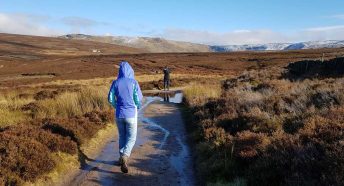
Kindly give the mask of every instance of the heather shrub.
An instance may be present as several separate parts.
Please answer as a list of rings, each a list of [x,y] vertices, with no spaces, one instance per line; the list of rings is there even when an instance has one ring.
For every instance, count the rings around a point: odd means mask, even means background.
[[[58,118],[46,120],[43,125],[42,128],[56,134],[66,137],[68,137],[79,145],[81,144],[95,135],[97,131],[104,127],[106,122],[109,122],[110,116],[108,116],[108,113],[98,112],[94,112],[86,113],[84,117],[77,117],[66,119]]]
[[[6,185],[16,185],[21,184],[27,181],[34,181],[40,176],[50,171],[54,168],[56,163],[51,157],[51,153],[56,152],[63,152],[71,154],[79,153],[78,146],[95,135],[98,130],[104,127],[106,123],[114,117],[107,111],[94,111],[85,114],[83,117],[65,118],[60,118],[39,120],[29,123],[21,125],[16,125],[0,129],[0,182]]]
[[[76,143],[71,140],[70,138],[54,134],[39,127],[40,126],[26,125],[17,125],[8,128],[1,133],[4,135],[8,135],[20,137],[30,138],[35,140],[39,142],[45,146],[52,152],[57,152],[59,151],[74,154],[77,152],[77,147]]]
[[[292,134],[297,133],[304,125],[304,121],[305,117],[303,116],[291,116],[286,118],[283,124],[283,131],[287,133]]]
[[[50,152],[48,148],[39,142],[31,138],[27,137],[17,136],[4,133],[0,133],[0,176],[5,185],[15,185],[23,182],[24,181],[33,181],[42,174],[50,171],[54,168],[55,164],[50,155]]]
[[[343,137],[342,133],[337,130],[337,134],[334,134],[334,129],[328,129],[333,127],[326,127],[328,130],[323,130],[316,127],[312,130],[318,131],[321,130],[322,134],[318,135],[311,132],[306,128],[307,132],[301,132],[300,136],[280,133],[276,133],[271,139],[273,140],[265,152],[261,154],[252,166],[251,164],[248,178],[250,183],[260,183],[264,185],[340,185],[344,182],[343,169],[344,164],[343,149],[343,145],[339,144]],[[330,133],[337,137],[331,137],[332,140],[322,135],[323,133],[327,134]],[[324,123],[324,125],[333,125],[328,123]],[[320,140],[321,137],[326,140]]]
[[[244,131],[237,134],[234,139],[234,156],[240,159],[240,160],[249,161],[257,157],[259,153],[263,152],[270,142],[270,139],[265,135],[267,134],[260,133],[256,133],[248,131]]]
[[[313,179],[313,175],[307,175],[308,171],[314,166],[316,166],[316,161],[312,161],[311,157],[315,156],[319,153],[313,145],[303,146],[294,136],[277,133],[274,137],[271,143],[266,150],[264,154],[263,152],[256,161],[250,166],[248,179],[250,183],[259,183],[262,185],[286,185],[288,181],[289,183],[299,185],[303,183],[302,185],[307,184],[307,183],[313,185],[314,183]],[[305,173],[302,176],[302,172]]]
[[[342,78],[334,79],[308,79],[301,81],[292,81],[285,79],[280,79],[280,75],[274,73],[251,71],[246,71],[243,75],[223,82],[221,97],[209,99],[205,103],[200,102],[194,105],[190,105],[193,115],[192,119],[193,125],[192,131],[196,144],[196,154],[197,170],[200,177],[209,183],[226,180],[229,184],[236,180],[245,180],[245,184],[254,185],[344,185],[344,107],[343,96],[344,86]]]
[[[106,126],[105,124],[113,121],[114,117],[107,100],[107,95],[108,87],[98,85],[97,87],[86,87],[78,89],[69,90],[56,89],[56,86],[46,86],[47,90],[43,90],[36,93],[32,90],[19,90],[18,92],[12,91],[0,93],[0,185],[21,185],[28,181],[33,182],[42,176],[53,170],[58,162],[51,157],[53,153],[82,154],[79,146],[94,136],[98,131]]]
[[[47,90],[44,90],[37,92],[34,96],[33,98],[36,100],[52,99],[53,98],[57,96],[58,92],[59,91],[51,91]]]

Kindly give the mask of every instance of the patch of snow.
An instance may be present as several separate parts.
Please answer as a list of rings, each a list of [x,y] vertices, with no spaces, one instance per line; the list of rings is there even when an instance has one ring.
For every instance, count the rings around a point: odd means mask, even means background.
[[[211,50],[215,52],[222,52],[241,51],[263,51],[278,50],[276,51],[283,50],[292,50],[307,49],[328,48],[335,48],[344,47],[344,40],[329,40],[325,41],[314,41],[295,43],[278,43],[262,44],[240,45],[216,45],[210,46]]]

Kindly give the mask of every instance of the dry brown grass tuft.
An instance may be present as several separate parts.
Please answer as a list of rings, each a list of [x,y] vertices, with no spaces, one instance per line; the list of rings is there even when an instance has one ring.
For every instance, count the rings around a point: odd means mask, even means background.
[[[28,96],[20,96],[24,94],[20,94],[13,92],[7,92],[5,93],[0,93],[0,127],[3,127],[9,125],[13,125],[19,122],[24,121],[25,121],[27,117],[22,113],[21,108],[25,105],[33,101],[34,101],[32,97]]]
[[[109,110],[110,106],[107,102],[107,98],[108,86],[90,86],[86,87],[83,87],[78,90],[72,89],[71,91],[65,90],[61,91],[41,90],[35,93],[30,92],[30,93],[15,91],[5,92],[0,94],[0,127],[3,127],[16,124],[25,121],[33,119],[51,118],[60,117],[68,117],[81,116],[86,113],[95,110]]]
[[[39,107],[38,111],[36,115],[37,118],[43,118],[66,117],[70,117],[79,116],[88,112],[95,110],[105,110],[110,108],[107,102],[107,95],[108,87],[103,86],[105,87],[84,88],[79,92],[66,92],[61,94],[57,96],[53,99],[49,99],[43,100],[37,102]]]
[[[210,98],[219,98],[221,94],[221,89],[220,82],[216,82],[218,83],[210,84],[195,84],[195,83],[188,86],[184,89],[183,90],[184,97],[187,102],[187,104],[191,105],[195,105],[204,103]]]

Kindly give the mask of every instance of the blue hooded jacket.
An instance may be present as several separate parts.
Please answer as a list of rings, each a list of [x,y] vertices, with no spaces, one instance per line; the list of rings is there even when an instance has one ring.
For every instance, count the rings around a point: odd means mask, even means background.
[[[113,81],[108,96],[108,100],[111,105],[116,109],[116,118],[133,118],[137,117],[137,109],[140,108],[143,96],[138,83],[134,78],[134,72],[132,68],[127,61],[121,61],[118,75],[117,80]]]

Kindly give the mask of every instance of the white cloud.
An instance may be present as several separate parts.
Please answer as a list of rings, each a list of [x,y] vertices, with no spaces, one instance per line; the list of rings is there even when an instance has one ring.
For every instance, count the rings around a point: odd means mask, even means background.
[[[213,45],[218,44],[254,44],[270,42],[287,42],[288,38],[282,34],[268,30],[238,30],[230,32],[222,33],[202,31],[187,30],[179,29],[166,29],[160,36],[163,37],[174,40],[179,40],[198,43],[209,44]]]
[[[319,27],[306,29],[298,34],[297,38],[299,39],[308,40],[344,40],[344,25],[335,25],[337,26],[333,26]]]
[[[266,29],[262,30],[237,30],[223,33],[202,31],[189,30],[181,29],[167,29],[162,32],[159,36],[169,39],[176,40],[207,44],[216,45],[249,44],[276,43],[282,43],[307,41],[322,40],[344,40],[344,25],[337,25],[335,26],[331,26],[311,28],[301,30],[291,33],[281,33]]]
[[[0,32],[3,33],[21,34],[28,35],[51,36],[61,35],[67,33],[67,31],[74,33],[80,33],[84,31],[92,33],[92,28],[96,26],[103,25],[109,25],[109,23],[104,22],[100,22],[90,19],[78,17],[65,17],[61,19],[52,18],[49,16],[28,14],[14,13],[0,13]],[[59,29],[55,29],[46,25],[61,25],[61,23],[67,26],[66,30]]]
[[[156,36],[168,39],[215,45],[244,44],[258,44],[265,43],[288,42],[295,42],[321,40],[344,40],[344,25],[336,25],[303,29],[301,29],[292,33],[282,33],[267,29],[250,30],[246,29],[241,29],[225,32],[214,32],[182,29],[178,28],[171,28],[163,30],[152,29],[152,26],[146,26],[124,27],[120,25],[116,25],[112,23],[111,25],[114,29],[125,30],[126,35],[135,35]],[[56,35],[60,35],[71,32],[76,33],[87,33],[92,34],[96,33],[92,29],[97,26],[108,26],[110,23],[96,21],[91,19],[76,17],[65,17],[61,19],[52,18],[48,16],[24,14],[18,14],[0,13],[0,32],[5,33],[48,36]],[[61,26],[61,24],[65,26],[60,29],[55,29],[48,26],[49,25],[56,25]],[[103,30],[109,33],[104,35],[112,35],[113,30]],[[336,15],[338,18],[344,15]]]
[[[0,32],[5,33],[21,34],[30,35],[35,35],[46,36],[57,35],[61,34],[61,31],[54,29],[49,28],[43,25],[42,23],[50,19],[48,16],[41,16],[26,14],[14,14],[0,13]]]

